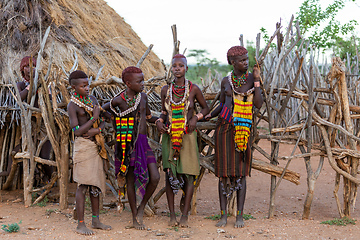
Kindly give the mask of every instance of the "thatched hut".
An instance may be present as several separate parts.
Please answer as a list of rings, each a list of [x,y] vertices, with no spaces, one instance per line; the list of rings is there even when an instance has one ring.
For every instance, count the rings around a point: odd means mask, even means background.
[[[92,78],[93,94],[106,93],[104,98],[109,98],[118,93],[121,88],[121,80],[118,78],[125,67],[132,65],[136,65],[148,48],[144,45],[139,37],[125,21],[103,0],[77,0],[73,1],[57,0],[38,1],[34,0],[6,0],[0,2],[0,37],[0,84],[0,143],[0,189],[2,189],[9,173],[9,165],[8,160],[14,147],[19,144],[21,135],[25,140],[24,126],[20,127],[20,122],[24,120],[24,110],[14,97],[16,92],[14,88],[14,81],[20,81],[19,65],[23,56],[30,55],[37,57],[41,64],[36,67],[42,77],[37,78],[33,81],[39,81],[39,85],[54,85],[52,90],[57,93],[51,104],[47,102],[46,91],[43,92],[44,106],[40,106],[37,111],[42,113],[43,122],[52,126],[47,129],[50,140],[60,142],[59,150],[55,147],[53,157],[56,161],[57,167],[64,168],[67,154],[63,154],[62,145],[67,140],[60,139],[60,135],[67,131],[63,127],[67,120],[65,112],[60,110],[67,104],[68,97],[65,92],[68,87],[66,79],[70,71],[77,69],[85,71]],[[146,80],[152,77],[165,77],[165,70],[161,61],[154,53],[150,52],[141,65]],[[19,188],[23,185],[29,188],[25,195],[35,191],[32,187],[32,180],[26,183],[27,171],[22,176],[21,171],[11,172],[13,179],[6,187]],[[36,157],[31,155],[29,150],[30,160],[29,172],[31,176],[33,170],[32,163]],[[27,137],[36,144],[41,144],[41,140],[35,138]],[[109,82],[116,83],[110,86]],[[31,111],[27,105],[27,111]],[[46,110],[48,115],[44,116]]]

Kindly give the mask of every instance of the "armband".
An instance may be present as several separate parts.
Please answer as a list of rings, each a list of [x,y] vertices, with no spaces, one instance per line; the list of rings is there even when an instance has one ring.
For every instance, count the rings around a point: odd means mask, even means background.
[[[254,87],[260,87],[260,82],[259,81],[255,81],[254,83]]]
[[[77,131],[79,128],[78,124],[76,127],[72,128],[72,130],[74,133],[76,129]]]
[[[201,112],[195,115],[197,117],[198,121],[202,119],[203,118],[203,114]]]

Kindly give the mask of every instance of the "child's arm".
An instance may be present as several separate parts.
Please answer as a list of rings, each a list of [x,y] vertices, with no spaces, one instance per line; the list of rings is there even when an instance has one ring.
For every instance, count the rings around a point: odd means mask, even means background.
[[[22,89],[21,85],[24,83],[18,82],[17,85],[17,87],[19,91],[21,99],[21,101],[24,101],[27,97],[29,90],[30,85],[29,85],[23,89]]]
[[[166,122],[167,118],[167,114],[168,114],[165,107],[165,102],[166,94],[168,89],[168,85],[166,85],[162,87],[161,92],[161,106],[162,111],[160,117],[155,121],[156,127],[157,125],[158,130],[160,133],[164,133],[167,132],[167,129],[164,123]]]
[[[212,118],[216,117],[221,111],[223,107],[223,105],[225,101],[225,89],[224,85],[225,83],[224,78],[221,83],[221,90],[219,100],[220,98],[220,104],[211,112],[205,116],[205,120],[210,120]]]
[[[260,87],[260,69],[258,65],[254,65],[253,70],[254,86],[255,90],[254,93],[254,97],[253,102],[255,107],[259,109],[260,109],[263,103],[263,100]]]
[[[188,124],[189,129],[189,133],[193,132],[194,131],[196,127],[196,123],[200,120],[204,118],[203,117],[207,115],[209,111],[209,108],[203,95],[202,92],[198,86],[194,84],[193,86],[193,90],[191,91],[195,91],[195,97],[194,101],[197,100],[200,105],[202,109],[199,113],[189,119]]]

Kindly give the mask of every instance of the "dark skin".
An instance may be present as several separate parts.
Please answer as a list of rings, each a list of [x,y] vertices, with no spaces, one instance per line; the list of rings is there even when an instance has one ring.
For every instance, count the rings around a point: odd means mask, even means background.
[[[199,119],[194,114],[195,100],[199,103],[202,109],[201,112],[204,117],[209,111],[206,101],[201,91],[197,85],[193,84],[192,89],[190,92],[188,100],[190,104],[189,105],[187,117],[188,121],[187,122],[189,133],[193,132]],[[183,178],[185,182],[183,190],[185,194],[184,201],[184,206],[181,218],[180,217],[179,226],[182,227],[188,227],[188,213],[190,209],[191,200],[193,195],[194,187],[193,183],[188,181],[187,177],[184,176]],[[175,58],[172,62],[172,66],[171,70],[175,77],[174,81],[176,85],[181,86],[185,85],[185,74],[188,69],[186,59],[182,58]],[[173,226],[177,224],[175,212],[174,207],[174,194],[169,181],[169,174],[167,171],[166,176],[166,193],[170,214],[170,219],[169,226]],[[164,121],[164,123],[157,121],[157,127],[160,133],[166,133],[168,130],[164,124],[167,120],[167,115],[161,115]],[[165,105],[165,101],[168,89],[168,85],[166,85],[161,89],[162,110],[166,112]],[[173,94],[173,100],[176,102],[180,102],[182,98],[179,98]]]
[[[144,211],[146,204],[156,189],[157,186],[160,179],[160,177],[156,163],[150,163],[147,165],[149,174],[149,181],[146,187],[145,194],[141,202],[138,207],[136,201],[135,182],[134,167],[129,166],[128,171],[126,177],[127,187],[127,191],[128,199],[132,213],[133,219],[133,227],[139,230],[145,230],[146,228],[143,222],[143,217]],[[157,117],[151,117],[150,119],[146,119],[151,113],[148,103],[147,95],[142,92],[144,88],[144,75],[141,73],[132,73],[126,75],[126,79],[123,79],[127,87],[126,92],[127,96],[131,99],[135,97],[137,93],[141,93],[140,110],[140,120],[138,128],[139,135],[140,134],[146,135],[147,131],[146,130],[146,121],[153,123],[156,121]],[[125,100],[119,95],[112,100],[113,107],[119,107],[121,111],[126,111],[129,107]],[[112,112],[110,108],[110,102],[103,105],[103,109]],[[133,111],[129,116],[135,116],[137,111]],[[116,115],[113,112],[114,118]]]
[[[21,99],[21,101],[26,101],[28,94],[30,85],[26,86],[26,85],[30,80],[30,75],[31,69],[29,65],[29,64],[23,68],[23,73],[22,73],[24,80],[25,81],[17,82],[17,87],[19,91]],[[50,142],[48,139],[43,145],[40,151],[39,156],[41,158],[45,159],[49,159],[52,147]],[[44,170],[45,175],[41,181],[45,182],[49,181],[54,170],[53,167],[45,164],[43,164],[42,167]],[[8,176],[12,165],[12,157],[9,157],[8,167],[7,171],[1,172],[0,171],[0,176]],[[21,150],[21,144],[15,146],[12,152],[12,156],[13,156],[18,152]],[[35,70],[35,66],[33,65],[32,69],[33,73],[32,76],[34,76]],[[34,105],[36,106],[34,107],[38,107],[37,97]]]
[[[260,70],[259,66],[255,65],[253,69],[253,73],[249,73],[247,79],[246,84],[240,86],[235,88],[236,91],[244,93],[255,86],[253,105],[258,108],[262,107],[263,99],[261,94],[260,85]],[[224,104],[230,109],[232,109],[233,101],[232,97],[233,91],[227,77],[224,77],[221,83],[220,101]],[[249,60],[248,58],[248,54],[244,54],[246,55],[232,57],[230,60],[231,65],[233,66],[235,75],[238,77],[245,73],[248,69]],[[246,177],[244,176],[241,180],[242,189],[241,189],[236,192],[237,200],[237,210],[243,212],[246,194]],[[220,209],[226,212],[227,210],[227,198],[222,192],[220,178],[218,186],[219,191]],[[236,221],[234,227],[239,228],[244,227],[244,223],[243,219],[242,214],[236,216]],[[205,117],[206,121],[213,117],[215,117],[220,113],[222,108],[219,106],[212,112]],[[220,221],[215,225],[218,227],[224,227],[227,223],[227,214],[222,214]],[[248,147],[252,147],[248,145]]]
[[[79,128],[74,131],[75,136],[79,137],[83,137],[89,139],[93,141],[95,140],[94,136],[100,133],[100,128],[103,129],[106,122],[101,122],[98,128],[93,128],[93,124],[94,122],[90,120],[90,116],[86,113],[85,109],[78,106],[75,103],[71,102],[68,105],[68,111],[70,123],[70,127],[73,128],[79,125]],[[79,221],[76,230],[77,233],[85,235],[91,235],[95,233],[86,227],[84,220],[85,202],[85,198],[86,188],[89,186],[79,185],[76,191],[76,208],[78,216]],[[89,86],[87,78],[82,78],[80,79],[72,79],[71,83],[71,87],[79,94],[84,97],[89,95]],[[92,215],[99,216],[99,196],[96,197],[90,194],[90,198],[92,211]],[[105,225],[99,221],[99,217],[92,217],[92,228],[97,229],[110,230],[112,226]],[[97,120],[100,116],[100,108],[98,104],[97,99],[91,95],[89,96],[92,100],[94,105],[93,116],[94,120]]]

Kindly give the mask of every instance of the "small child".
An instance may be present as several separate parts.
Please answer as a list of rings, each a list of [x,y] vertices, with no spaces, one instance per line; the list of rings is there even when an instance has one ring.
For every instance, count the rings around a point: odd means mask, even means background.
[[[259,109],[263,102],[260,87],[260,71],[259,66],[255,65],[252,73],[247,72],[249,63],[248,52],[243,46],[234,46],[229,49],[227,53],[228,63],[233,66],[233,71],[221,81],[220,105],[204,118],[208,120],[219,115],[214,135],[215,139],[215,174],[219,179],[218,187],[221,212],[221,220],[215,225],[218,227],[224,227],[227,223],[227,199],[234,192],[236,192],[237,200],[237,212],[236,221],[234,227],[239,228],[244,227],[243,214],[243,210],[246,192],[246,176],[250,176],[251,164],[251,147],[249,139],[252,122],[253,105]]]
[[[117,95],[108,103],[103,106],[103,109],[108,111],[113,115],[114,119],[113,123],[116,134],[117,141],[115,155],[115,167],[118,180],[126,177],[127,191],[128,199],[132,213],[133,219],[133,227],[139,230],[144,230],[143,215],[146,204],[154,192],[158,184],[160,177],[157,167],[155,157],[148,143],[146,132],[146,121],[153,123],[158,119],[152,116],[148,104],[147,94],[141,92],[144,90],[144,76],[140,68],[132,66],[125,68],[122,74],[122,81],[126,84],[127,88]],[[137,208],[136,194],[142,199]]]
[[[165,85],[161,91],[162,112],[160,117],[156,122],[159,131],[163,133],[162,140],[162,152],[163,168],[166,173],[166,192],[170,214],[170,219],[169,226],[177,225],[176,217],[174,209],[174,196],[181,188],[184,193],[184,199],[182,213],[179,223],[180,227],[188,227],[188,214],[194,189],[194,183],[196,176],[200,173],[199,155],[197,141],[196,123],[204,117],[209,111],[204,97],[198,86],[185,79],[185,73],[188,70],[186,56],[178,54],[173,57],[171,70],[175,78],[169,85]],[[202,109],[199,113],[195,115],[195,101],[198,102]]]
[[[78,219],[78,224],[76,230],[77,233],[85,235],[91,235],[95,233],[86,227],[84,220],[85,196],[87,190],[89,189],[92,212],[92,228],[97,229],[110,230],[111,226],[105,225],[99,221],[99,196],[101,192],[105,197],[105,173],[103,167],[103,158],[106,153],[103,145],[100,152],[98,150],[101,143],[101,132],[104,126],[104,121],[100,118],[100,108],[96,98],[89,94],[89,89],[88,76],[83,72],[78,70],[71,73],[69,77],[69,82],[72,88],[75,90],[67,109],[69,114],[70,126],[75,135],[74,150],[74,154],[73,159],[74,163],[73,172],[73,180],[79,184],[76,191],[76,211]]]

